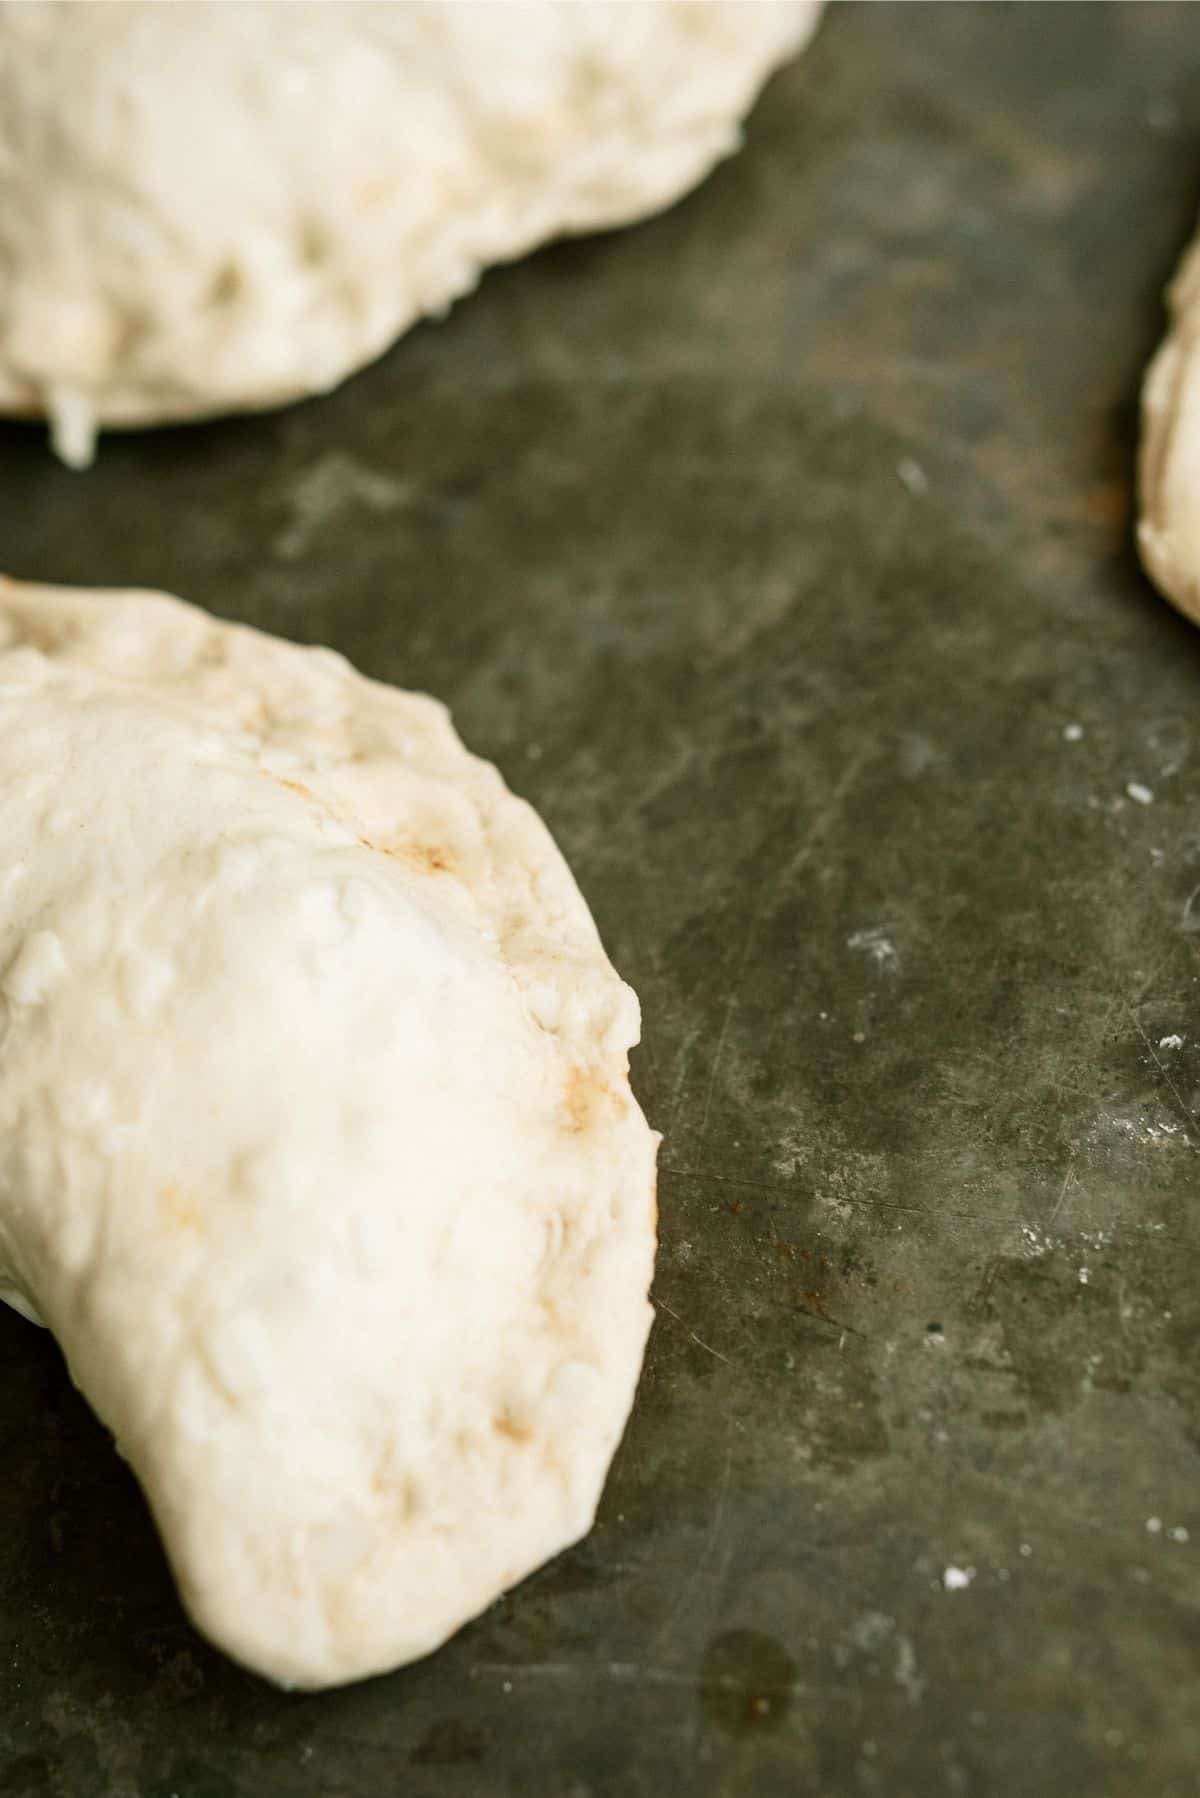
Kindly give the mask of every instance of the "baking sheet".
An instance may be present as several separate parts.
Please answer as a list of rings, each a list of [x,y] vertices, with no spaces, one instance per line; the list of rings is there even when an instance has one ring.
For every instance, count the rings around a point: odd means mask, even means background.
[[[487,275],[479,293],[329,398],[263,419],[110,440],[85,479],[54,466],[32,429],[0,430],[0,561],[24,577],[169,587],[230,617],[341,649],[373,676],[432,690],[552,825],[646,1014],[634,1079],[663,1143],[658,1319],[637,1407],[593,1533],[419,1667],[324,1697],[281,1696],[209,1651],[182,1619],[138,1493],[41,1333],[0,1315],[0,1787],[9,1798],[608,1798],[654,1794],[1160,1794],[1192,1792],[1200,1753],[1197,1190],[1200,638],[1151,593],[1131,555],[1129,506],[1138,376],[1162,326],[1159,294],[1200,198],[1200,21],[1188,7],[835,7],[809,53],[770,86],[740,156],[667,217]]]

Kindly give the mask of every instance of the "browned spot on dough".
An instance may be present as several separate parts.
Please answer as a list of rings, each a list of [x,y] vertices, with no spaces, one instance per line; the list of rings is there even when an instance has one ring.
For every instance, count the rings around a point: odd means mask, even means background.
[[[586,1129],[594,1111],[596,1099],[596,1081],[584,1070],[577,1067],[572,1069],[567,1078],[564,1105],[570,1133],[580,1133]]]
[[[388,857],[427,873],[448,873],[454,870],[454,858],[449,850],[434,845],[403,841],[384,845],[371,845]]]
[[[517,1444],[529,1441],[533,1433],[528,1425],[520,1423],[507,1413],[502,1413],[493,1419],[493,1427],[496,1433]]]
[[[265,778],[307,800],[318,803],[310,788],[302,783],[281,776],[268,769],[261,769],[257,771]]]
[[[295,240],[297,257],[302,266],[312,269],[318,269],[328,261],[333,247],[329,233],[323,221],[315,216],[307,216],[299,221]]]
[[[564,1108],[568,1133],[579,1134],[595,1125],[603,1111],[619,1105],[618,1097],[604,1080],[586,1069],[576,1066],[568,1074],[564,1096]]]
[[[198,1205],[181,1192],[177,1184],[171,1183],[163,1187],[160,1194],[165,1220],[170,1230],[200,1232],[203,1227],[203,1217]]]
[[[422,1508],[420,1491],[415,1481],[408,1474],[389,1472],[379,1467],[373,1474],[370,1482],[372,1494],[385,1502],[393,1514],[402,1521],[407,1521],[417,1516]]]
[[[431,872],[450,872],[452,867],[452,861],[447,851],[426,844],[413,852],[420,864]]]
[[[244,279],[240,268],[234,260],[228,260],[219,267],[213,276],[204,299],[206,305],[216,308],[226,307],[239,298],[244,286]]]

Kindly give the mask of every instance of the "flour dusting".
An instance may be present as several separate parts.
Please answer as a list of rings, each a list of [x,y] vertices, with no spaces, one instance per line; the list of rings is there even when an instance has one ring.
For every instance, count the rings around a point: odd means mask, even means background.
[[[900,966],[899,954],[889,934],[887,926],[880,925],[866,928],[853,932],[847,939],[847,946],[865,955],[883,972],[896,973]]]

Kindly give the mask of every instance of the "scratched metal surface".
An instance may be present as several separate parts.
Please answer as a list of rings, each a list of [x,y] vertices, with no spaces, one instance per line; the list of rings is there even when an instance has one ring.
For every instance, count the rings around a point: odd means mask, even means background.
[[[669,1785],[692,1794],[1192,1794],[1200,1757],[1200,1290],[1197,1251],[1200,639],[1151,594],[1129,550],[1130,483],[1138,374],[1160,328],[1159,293],[1200,193],[1200,16],[1174,7],[837,9],[807,57],[770,87],[741,157],[668,217],[488,276],[479,294],[331,398],[267,419],[111,442],[86,480],[55,468],[30,430],[0,433],[3,563],[26,576],[165,585],[254,624],[339,646],[373,674],[434,690],[554,827],[646,1012],[635,1078],[664,1140],[659,1315],[637,1407],[593,1534],[415,1669],[328,1696],[286,1698],[235,1669],[193,1636],[178,1608],[137,1492],[40,1333],[0,1317],[0,1787],[8,1798],[638,1798]]]

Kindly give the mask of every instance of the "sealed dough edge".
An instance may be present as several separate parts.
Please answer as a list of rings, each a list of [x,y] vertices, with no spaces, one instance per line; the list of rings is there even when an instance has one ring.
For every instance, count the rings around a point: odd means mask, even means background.
[[[0,260],[8,271],[0,301],[0,412],[50,418],[56,450],[75,467],[92,459],[95,431],[267,408],[329,389],[378,356],[421,316],[438,315],[475,286],[484,267],[513,259],[551,238],[626,224],[671,204],[739,145],[739,123],[772,70],[802,48],[817,25],[822,0],[658,0],[642,5],[589,0],[519,6],[415,0],[403,5],[280,6],[273,3],[62,5],[46,0],[0,2]]]
[[[638,1039],[638,1002],[612,970],[575,882],[537,815],[461,744],[439,703],[365,679],[336,654],[267,637],[165,596],[0,583],[0,1293],[55,1331],[72,1373],[143,1485],[186,1607],[201,1631],[243,1664],[286,1686],[322,1688],[383,1671],[428,1653],[510,1586],[586,1532],[631,1406],[651,1319],[657,1141],[628,1088],[628,1049]]]
[[[1168,291],[1169,327],[1142,384],[1142,431],[1137,470],[1141,516],[1137,530],[1137,545],[1147,575],[1186,617],[1200,623],[1200,240],[1186,254]]]
[[[1143,383],[1138,475],[1140,510],[1137,538],[1141,560],[1148,574],[1168,599],[1189,618],[1200,623],[1200,244],[1199,240],[1188,250],[1168,291],[1170,322],[1166,337],[1150,364]]]

